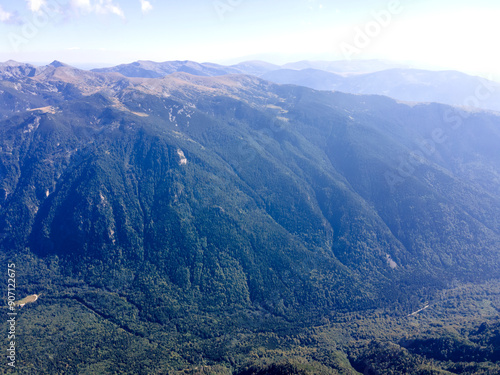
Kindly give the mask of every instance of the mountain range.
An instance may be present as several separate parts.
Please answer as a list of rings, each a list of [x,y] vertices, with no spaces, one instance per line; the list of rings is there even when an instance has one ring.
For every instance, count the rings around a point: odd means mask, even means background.
[[[47,373],[172,373],[189,368],[206,373],[297,373],[354,374],[378,368],[380,358],[407,358],[418,372],[428,368],[444,374],[470,361],[498,372],[496,322],[484,323],[488,312],[470,318],[461,331],[444,343],[455,346],[456,352],[443,349],[441,358],[425,350],[431,339],[443,347],[442,337],[428,336],[453,325],[470,301],[485,295],[498,296],[495,287],[476,294],[472,291],[500,278],[500,114],[435,103],[406,103],[379,95],[360,95],[279,84],[237,71],[253,70],[254,74],[280,74],[284,71],[265,63],[243,63],[225,75],[220,65],[185,62],[158,64],[142,62],[101,71],[84,71],[56,61],[44,68],[12,62],[0,64],[0,252],[3,264],[16,264],[19,299],[34,294],[41,297],[21,309],[17,324],[19,361],[29,370]],[[450,315],[425,322],[407,318],[427,305],[448,309]],[[456,291],[460,285],[462,311],[452,299],[438,306],[443,290]],[[415,323],[428,328],[427,336],[408,336]],[[467,352],[473,346],[475,358],[449,354]],[[387,341],[369,344],[366,337]],[[369,80],[358,89],[370,90]],[[379,74],[401,75],[399,70]],[[491,312],[500,307],[490,302]]]
[[[171,61],[160,63],[149,61],[139,61],[108,68],[92,69],[96,73],[119,73],[129,78],[161,78],[173,73],[182,72],[194,75],[211,77],[232,74],[244,74],[253,75],[277,83],[299,85],[319,90],[338,91],[355,94],[387,96],[398,100],[410,102],[433,102],[487,110],[500,111],[500,83],[476,76],[472,76],[456,71],[433,71],[409,68],[401,65],[372,60],[355,62],[343,61],[334,62],[318,61],[313,62],[305,61],[291,63],[280,66],[260,61],[249,61],[229,66],[210,63],[200,63],[187,61]],[[11,61],[0,65],[0,79],[8,79],[24,76],[37,75],[45,68]]]
[[[151,77],[158,78],[176,72],[185,72],[196,75],[207,76],[216,76],[228,74],[250,74],[276,83],[300,85],[318,90],[340,91],[346,93],[370,95],[383,95],[399,100],[413,102],[437,102],[457,106],[500,111],[500,83],[455,71],[432,71],[408,68],[402,65],[392,64],[374,60],[362,61],[339,61],[335,62],[317,61],[303,61],[279,66],[259,61],[251,61],[229,66],[206,63],[201,64],[188,61],[157,63],[149,61],[140,61],[115,67],[93,70],[97,72],[117,72],[129,77]]]

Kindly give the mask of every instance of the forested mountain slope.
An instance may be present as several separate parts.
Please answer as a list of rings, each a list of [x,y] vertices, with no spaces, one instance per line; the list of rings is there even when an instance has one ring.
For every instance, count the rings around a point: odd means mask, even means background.
[[[258,336],[301,330],[342,314],[393,306],[412,306],[413,300],[439,291],[453,281],[481,282],[500,277],[500,154],[500,116],[492,112],[468,112],[440,104],[405,105],[381,96],[363,96],[318,91],[298,86],[280,85],[242,74],[208,78],[178,72],[163,78],[128,78],[119,74],[82,71],[56,62],[33,75],[30,69],[17,69],[16,76],[0,82],[0,243],[3,262],[16,262],[20,295],[42,294],[41,300],[23,310],[33,331],[56,342],[68,325],[81,324],[84,330],[71,342],[81,348],[54,361],[23,357],[26,363],[59,372],[65,362],[75,369],[114,368],[120,363],[132,363],[146,372],[178,368],[190,363],[221,363],[239,368],[238,356],[253,346],[273,347],[272,336]],[[105,347],[116,339],[111,355],[79,342],[96,334]],[[150,357],[116,360],[138,346],[151,352]],[[25,356],[43,343],[24,331]],[[44,317],[65,327],[59,334],[40,324]],[[342,355],[329,366],[354,371]],[[98,350],[100,360],[92,361],[86,352]]]

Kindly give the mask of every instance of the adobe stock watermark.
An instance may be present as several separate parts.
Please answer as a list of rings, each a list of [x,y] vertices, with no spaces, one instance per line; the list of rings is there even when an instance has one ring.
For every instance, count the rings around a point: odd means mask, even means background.
[[[8,39],[14,52],[19,52],[23,46],[29,43],[38,36],[41,30],[46,27],[52,22],[56,22],[63,14],[63,8],[68,0],[50,0],[43,3],[38,11],[33,12],[30,17],[23,17],[20,28],[17,32],[10,32],[8,35]]]
[[[464,124],[464,120],[471,116],[471,112],[466,108],[452,107],[443,113],[443,121],[447,126],[446,128],[440,127],[435,128],[428,137],[417,142],[418,148],[414,149],[407,157],[403,158],[395,172],[389,171],[385,173],[385,179],[391,191],[394,192],[396,186],[402,183],[408,178],[414,175],[418,167],[424,164],[428,158],[435,154],[438,146],[448,141],[450,131],[457,131],[462,128]],[[465,99],[463,103],[463,107],[474,108],[480,108],[480,103],[490,99],[494,92],[496,91],[496,87],[491,80],[481,79],[480,84],[476,87],[475,92]]]
[[[7,324],[8,328],[7,345],[7,365],[11,367],[16,367],[16,319],[17,315],[16,308],[16,267],[15,263],[9,263],[7,266],[7,274],[8,278],[7,283],[8,317]]]
[[[372,20],[368,21],[363,27],[358,27],[354,28],[355,34],[350,44],[345,41],[341,42],[339,47],[345,59],[346,60],[350,60],[356,55],[360,54],[365,49],[370,46],[375,39],[380,36],[385,28],[389,27],[392,21],[394,16],[402,13],[404,8],[403,7],[400,0],[391,0],[387,5],[386,9],[372,12]]]
[[[224,20],[226,16],[226,13],[231,12],[232,12],[244,1],[242,0],[215,0],[214,2],[213,0],[213,5],[214,9],[218,16],[221,21],[225,21]]]

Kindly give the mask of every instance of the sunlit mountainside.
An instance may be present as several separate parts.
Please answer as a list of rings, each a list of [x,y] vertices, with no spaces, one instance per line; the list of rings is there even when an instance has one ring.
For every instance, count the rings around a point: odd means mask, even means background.
[[[395,68],[365,72],[333,72],[308,66],[300,71],[256,61],[229,66],[188,62],[141,62],[88,72],[56,61],[42,67],[10,61],[0,65],[0,252],[3,264],[16,263],[19,299],[36,294],[38,298],[18,310],[18,356],[24,372],[59,373],[175,374],[187,369],[200,374],[385,374],[393,373],[430,374],[497,374],[500,370],[500,283],[500,117],[495,83],[453,72],[428,72]]]

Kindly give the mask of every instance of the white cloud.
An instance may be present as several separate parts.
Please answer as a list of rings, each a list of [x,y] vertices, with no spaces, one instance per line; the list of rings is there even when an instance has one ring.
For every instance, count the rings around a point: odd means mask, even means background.
[[[95,6],[94,8],[96,13],[101,14],[106,14],[111,13],[120,16],[121,18],[125,18],[124,12],[123,11],[119,6],[114,4],[112,0],[98,0],[98,2]]]
[[[114,14],[124,19],[125,19],[124,13],[120,6],[114,3],[113,0],[97,0],[93,1],[89,0],[72,0],[72,5],[74,9],[85,12],[89,13],[104,14]]]
[[[12,20],[13,16],[13,14],[6,11],[0,6],[0,22],[8,22]]]
[[[144,15],[145,14],[152,10],[154,8],[148,0],[140,0],[141,4],[141,8]]]
[[[41,8],[42,6],[46,4],[45,1],[46,0],[26,0],[27,3],[29,8],[32,12],[38,12]]]

